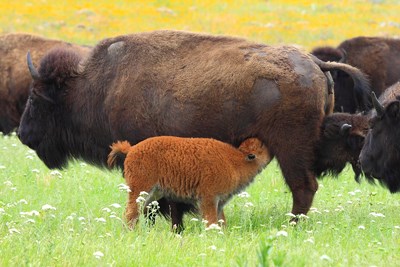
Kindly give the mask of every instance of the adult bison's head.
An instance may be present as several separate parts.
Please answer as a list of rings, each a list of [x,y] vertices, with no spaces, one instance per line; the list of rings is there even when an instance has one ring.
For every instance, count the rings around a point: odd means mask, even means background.
[[[68,155],[67,151],[62,140],[69,139],[64,135],[68,134],[63,130],[66,122],[65,115],[68,111],[65,99],[68,92],[69,81],[75,74],[80,60],[80,56],[71,50],[55,49],[42,58],[38,71],[34,66],[29,51],[27,57],[27,61],[29,70],[33,79],[29,97],[24,110],[18,130],[18,136],[22,143],[32,148],[49,168],[61,168],[66,164]]]
[[[400,192],[400,141],[400,96],[395,100],[388,103],[385,107],[381,105],[373,93],[373,103],[376,111],[371,115],[370,122],[370,129],[367,135],[366,140],[360,155],[360,160],[363,171],[367,174],[379,180],[380,183],[388,188],[392,193],[396,192]]]
[[[321,137],[318,145],[316,154],[315,171],[318,176],[329,174],[338,175],[343,170],[347,163],[351,164],[354,172],[356,181],[359,181],[359,177],[361,173],[361,169],[358,163],[359,154],[363,146],[365,137],[368,130],[368,119],[365,115],[342,113],[335,113],[328,116],[324,119],[321,130]]]

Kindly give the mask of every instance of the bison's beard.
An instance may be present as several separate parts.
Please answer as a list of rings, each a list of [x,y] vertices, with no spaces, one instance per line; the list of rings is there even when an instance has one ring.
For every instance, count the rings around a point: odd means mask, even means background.
[[[38,146],[36,150],[36,152],[38,156],[44,163],[49,169],[61,169],[67,166],[68,162],[68,155],[66,151],[60,146],[56,144],[52,144],[51,142],[47,142],[43,141]]]

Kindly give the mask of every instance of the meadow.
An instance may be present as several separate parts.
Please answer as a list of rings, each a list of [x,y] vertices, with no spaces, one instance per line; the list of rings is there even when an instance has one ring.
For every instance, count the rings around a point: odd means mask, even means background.
[[[170,232],[170,221],[158,217],[154,226],[148,226],[143,219],[132,232],[127,229],[123,217],[127,194],[121,172],[96,168],[80,161],[72,161],[65,170],[49,170],[29,148],[21,144],[16,135],[4,136],[0,135],[0,266],[392,266],[400,266],[400,194],[390,194],[387,189],[366,182],[356,183],[350,166],[337,178],[327,177],[319,181],[319,188],[309,213],[301,218],[297,225],[290,224],[292,200],[290,191],[284,183],[278,164],[274,160],[241,195],[235,196],[225,209],[228,227],[220,229],[206,229],[199,216],[189,215],[185,217],[185,231],[181,234]],[[0,33],[26,32],[92,46],[103,38],[121,34],[159,29],[173,29],[241,36],[256,41],[274,45],[297,44],[307,50],[320,45],[336,45],[345,39],[361,35],[400,37],[400,4],[397,0],[307,1],[163,1],[51,1],[40,0],[36,1],[0,1]]]

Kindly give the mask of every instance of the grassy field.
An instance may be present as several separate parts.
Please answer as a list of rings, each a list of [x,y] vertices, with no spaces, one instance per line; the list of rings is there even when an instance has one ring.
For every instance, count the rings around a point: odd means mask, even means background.
[[[71,162],[69,168],[61,171],[48,170],[32,151],[22,145],[16,136],[0,136],[0,266],[389,266],[400,266],[400,194],[392,195],[384,188],[364,182],[356,184],[350,167],[336,179],[328,177],[321,181],[311,211],[296,227],[289,224],[292,201],[290,192],[284,183],[278,166],[274,160],[246,191],[248,195],[236,196],[225,208],[228,225],[225,229],[206,230],[197,216],[186,216],[185,221],[186,229],[181,236],[170,232],[170,222],[158,217],[154,227],[148,227],[143,220],[133,232],[127,230],[122,219],[127,194],[122,185],[124,181],[120,172],[97,169],[82,162]],[[335,45],[347,38],[361,35],[400,36],[400,4],[397,0],[342,1],[162,1],[0,1],[0,33],[27,32],[83,44],[94,44],[100,39],[114,35],[158,29],[177,29],[240,36],[270,44],[296,44],[308,49],[320,45]]]

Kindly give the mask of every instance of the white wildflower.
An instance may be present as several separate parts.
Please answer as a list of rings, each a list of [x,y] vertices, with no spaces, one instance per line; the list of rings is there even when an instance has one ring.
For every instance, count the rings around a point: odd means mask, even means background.
[[[139,196],[146,197],[150,194],[146,193],[148,192],[142,191],[139,193]]]
[[[325,211],[323,212],[329,213],[330,211],[326,209],[322,211]]]
[[[250,196],[250,194],[246,192],[242,192],[238,194],[238,197],[245,198],[249,198]]]
[[[15,228],[10,228],[9,231],[10,234],[15,234],[16,233],[20,234],[20,231]]]
[[[355,194],[355,192],[348,192],[349,195],[354,196]]]
[[[3,184],[7,186],[13,186],[13,183],[10,181],[8,180],[3,183]]]
[[[6,169],[6,167],[2,165],[0,165],[0,169]]]
[[[292,213],[288,213],[284,215],[294,218],[297,216]]]
[[[0,208],[0,214],[5,214],[5,210],[2,208]]]
[[[74,218],[74,217],[70,215],[69,217],[68,215],[66,219],[69,220],[73,220]]]
[[[50,175],[53,176],[57,176],[58,178],[62,178],[62,176],[61,172],[57,170],[54,170],[50,172]]]
[[[34,157],[30,155],[27,155],[26,158],[32,160]]]
[[[216,250],[217,248],[215,245],[211,245],[209,248],[212,250]]]
[[[396,226],[398,225],[394,226],[395,229],[400,229],[400,226]]]
[[[10,190],[13,191],[17,191],[17,188],[15,187],[11,187]]]
[[[78,220],[80,221],[84,221],[86,219],[83,217],[79,217]]]
[[[38,211],[34,210],[27,212],[20,212],[20,215],[25,216],[23,215],[32,216],[39,216],[40,214]]]
[[[35,220],[31,219],[29,219],[24,222],[26,223],[35,223]]]
[[[276,234],[277,238],[278,236],[282,236],[287,237],[288,235],[288,233],[286,231],[282,230],[280,232],[279,230]]]
[[[22,199],[18,201],[18,203],[27,204],[29,203],[24,199]]]
[[[87,164],[83,162],[82,163],[81,161],[80,166],[83,167],[87,166]]]
[[[143,203],[147,200],[146,199],[140,196],[136,199],[136,203]]]
[[[328,256],[324,254],[325,255],[320,256],[321,261],[322,260],[331,261],[333,260]]]
[[[114,204],[110,204],[110,207],[117,208],[121,208],[121,205],[117,203],[112,203]]]
[[[191,221],[195,221],[196,222],[200,220],[196,218],[192,218]]]
[[[204,219],[202,219],[202,223],[205,224],[209,223],[208,222],[208,220]]]
[[[35,173],[39,173],[41,172],[37,169],[32,169],[31,171]]]
[[[293,226],[297,225],[297,222],[295,221],[291,221],[290,220],[289,225]]]
[[[131,192],[131,190],[129,186],[125,184],[119,184],[118,187],[119,190],[122,191],[129,192],[127,193]]]
[[[225,221],[223,219],[219,219],[218,222],[218,223],[223,224]]]
[[[371,212],[369,215],[376,217],[384,217],[386,216],[381,213]]]
[[[180,239],[182,239],[182,236],[179,234],[175,234],[175,238],[176,237]]]
[[[364,230],[365,230],[365,226],[361,225],[357,227],[359,228],[357,229]]]
[[[254,204],[251,202],[247,202],[243,205],[247,208],[252,207],[254,207]]]
[[[298,218],[310,219],[309,218],[308,216],[304,214],[300,214],[299,216],[298,214]]]
[[[204,230],[221,230],[221,227],[217,224],[211,224]]]
[[[318,224],[322,224],[322,222],[320,221],[315,222]]]
[[[47,210],[56,210],[56,208],[48,204],[46,204],[42,206],[42,210],[46,211]]]
[[[111,209],[107,207],[106,207],[101,210],[109,213],[110,211],[111,213]]]
[[[95,218],[95,221],[98,222],[106,223],[106,219],[101,217],[99,218]]]
[[[97,251],[93,253],[93,256],[98,259],[102,258],[103,256],[104,258],[104,254],[100,251]]]
[[[314,244],[314,239],[313,238],[309,238],[303,241],[306,243],[309,243]]]

